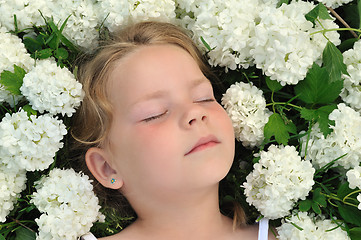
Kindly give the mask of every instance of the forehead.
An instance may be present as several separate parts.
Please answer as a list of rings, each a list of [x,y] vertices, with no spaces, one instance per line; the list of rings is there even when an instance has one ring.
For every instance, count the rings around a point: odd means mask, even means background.
[[[119,105],[120,95],[125,100],[150,91],[159,90],[172,86],[172,84],[187,84],[188,80],[200,79],[203,75],[197,63],[187,51],[177,46],[168,44],[169,45],[160,45],[142,46],[116,62],[113,70],[110,75],[107,87],[111,102],[115,101]]]

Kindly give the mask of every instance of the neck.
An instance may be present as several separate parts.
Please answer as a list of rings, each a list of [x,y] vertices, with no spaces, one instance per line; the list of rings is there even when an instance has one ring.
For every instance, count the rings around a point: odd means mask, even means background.
[[[145,233],[148,239],[178,239],[222,239],[226,233],[229,233],[232,228],[232,223],[230,219],[222,215],[219,208],[218,189],[218,185],[203,191],[199,191],[192,193],[183,194],[166,198],[162,198],[162,201],[150,201],[149,199],[145,201],[132,201],[133,206],[138,215],[138,219],[131,227],[136,230]]]

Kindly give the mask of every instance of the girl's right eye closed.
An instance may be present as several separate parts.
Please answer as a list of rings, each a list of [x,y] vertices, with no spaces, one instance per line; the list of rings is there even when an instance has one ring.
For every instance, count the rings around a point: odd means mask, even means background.
[[[165,111],[160,114],[153,115],[142,120],[142,122],[149,122],[160,118],[164,116],[169,112],[167,111]]]

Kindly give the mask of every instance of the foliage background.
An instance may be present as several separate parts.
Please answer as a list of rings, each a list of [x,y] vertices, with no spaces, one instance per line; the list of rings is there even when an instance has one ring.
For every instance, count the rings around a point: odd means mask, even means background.
[[[291,85],[282,86],[266,77],[263,72],[255,67],[225,71],[224,67],[213,67],[214,71],[223,82],[223,86],[215,86],[219,99],[224,91],[235,82],[251,82],[263,92],[269,108],[279,117],[272,124],[265,128],[265,140],[259,148],[251,149],[243,147],[240,142],[236,142],[236,151],[235,160],[231,170],[225,179],[221,183],[220,191],[221,209],[227,214],[231,214],[230,207],[233,201],[239,203],[245,210],[251,224],[260,216],[258,211],[247,203],[241,186],[253,168],[253,164],[259,160],[253,155],[271,144],[279,144],[299,146],[300,131],[308,132],[313,123],[318,122],[324,126],[324,134],[330,133],[328,114],[342,101],[338,95],[342,87],[341,74],[345,72],[341,53],[351,48],[360,37],[361,7],[360,0],[356,0],[337,8],[338,18],[335,22],[345,30],[339,31],[341,38],[341,44],[336,48],[333,44],[328,44],[324,52],[324,61],[322,69],[315,64],[308,74],[314,74],[317,81],[314,86],[309,86],[311,79],[310,75],[302,83],[295,86]],[[331,218],[336,217],[343,228],[347,231],[352,240],[361,239],[361,211],[351,206],[347,203],[358,204],[354,190],[349,188],[347,182],[340,180],[340,173],[334,170],[332,163],[316,172],[315,177],[316,184],[306,200],[298,202],[295,208],[300,210],[322,214]],[[67,25],[67,20],[58,23],[46,18],[46,26],[34,26],[30,29],[20,29],[16,27],[12,32],[20,37],[33,58],[38,59],[55,58],[60,66],[68,68],[76,75],[77,69],[77,59],[83,53],[82,49],[74,44],[62,34]],[[34,190],[34,182],[44,176],[54,167],[63,168],[75,167],[68,152],[71,144],[71,138],[69,134],[63,140],[64,146],[57,154],[54,162],[48,170],[27,173],[27,187],[22,193],[8,219],[5,223],[0,224],[0,239],[34,239],[37,226],[34,221],[40,214],[36,207],[29,202]],[[105,223],[95,223],[91,231],[100,237],[116,233],[133,221],[135,216],[119,216],[114,210],[104,208],[103,211],[107,218]],[[4,104],[0,109],[1,118],[8,112],[15,112],[21,107],[32,111],[24,101],[12,109]],[[97,30],[101,38],[107,38],[109,31],[101,25]],[[61,116],[67,126],[71,128],[71,118]],[[272,225],[277,226],[281,225],[281,219],[272,221]],[[327,17],[320,11],[315,13],[315,17]],[[327,73],[324,78],[320,77],[325,68]],[[36,37],[27,37],[29,32],[33,33]],[[342,20],[346,21],[350,25],[346,28]],[[283,0],[279,3],[290,3],[286,0]],[[329,9],[333,15],[333,10]]]

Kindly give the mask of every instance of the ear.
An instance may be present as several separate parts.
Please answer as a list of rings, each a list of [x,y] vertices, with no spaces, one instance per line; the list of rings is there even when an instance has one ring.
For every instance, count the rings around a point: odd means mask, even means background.
[[[117,175],[117,171],[110,166],[108,162],[110,161],[109,156],[107,152],[103,149],[95,147],[89,148],[85,156],[86,163],[88,168],[95,178],[105,187],[113,189],[119,189],[123,186],[123,182],[121,176]],[[112,183],[112,179],[115,179],[115,182]]]

